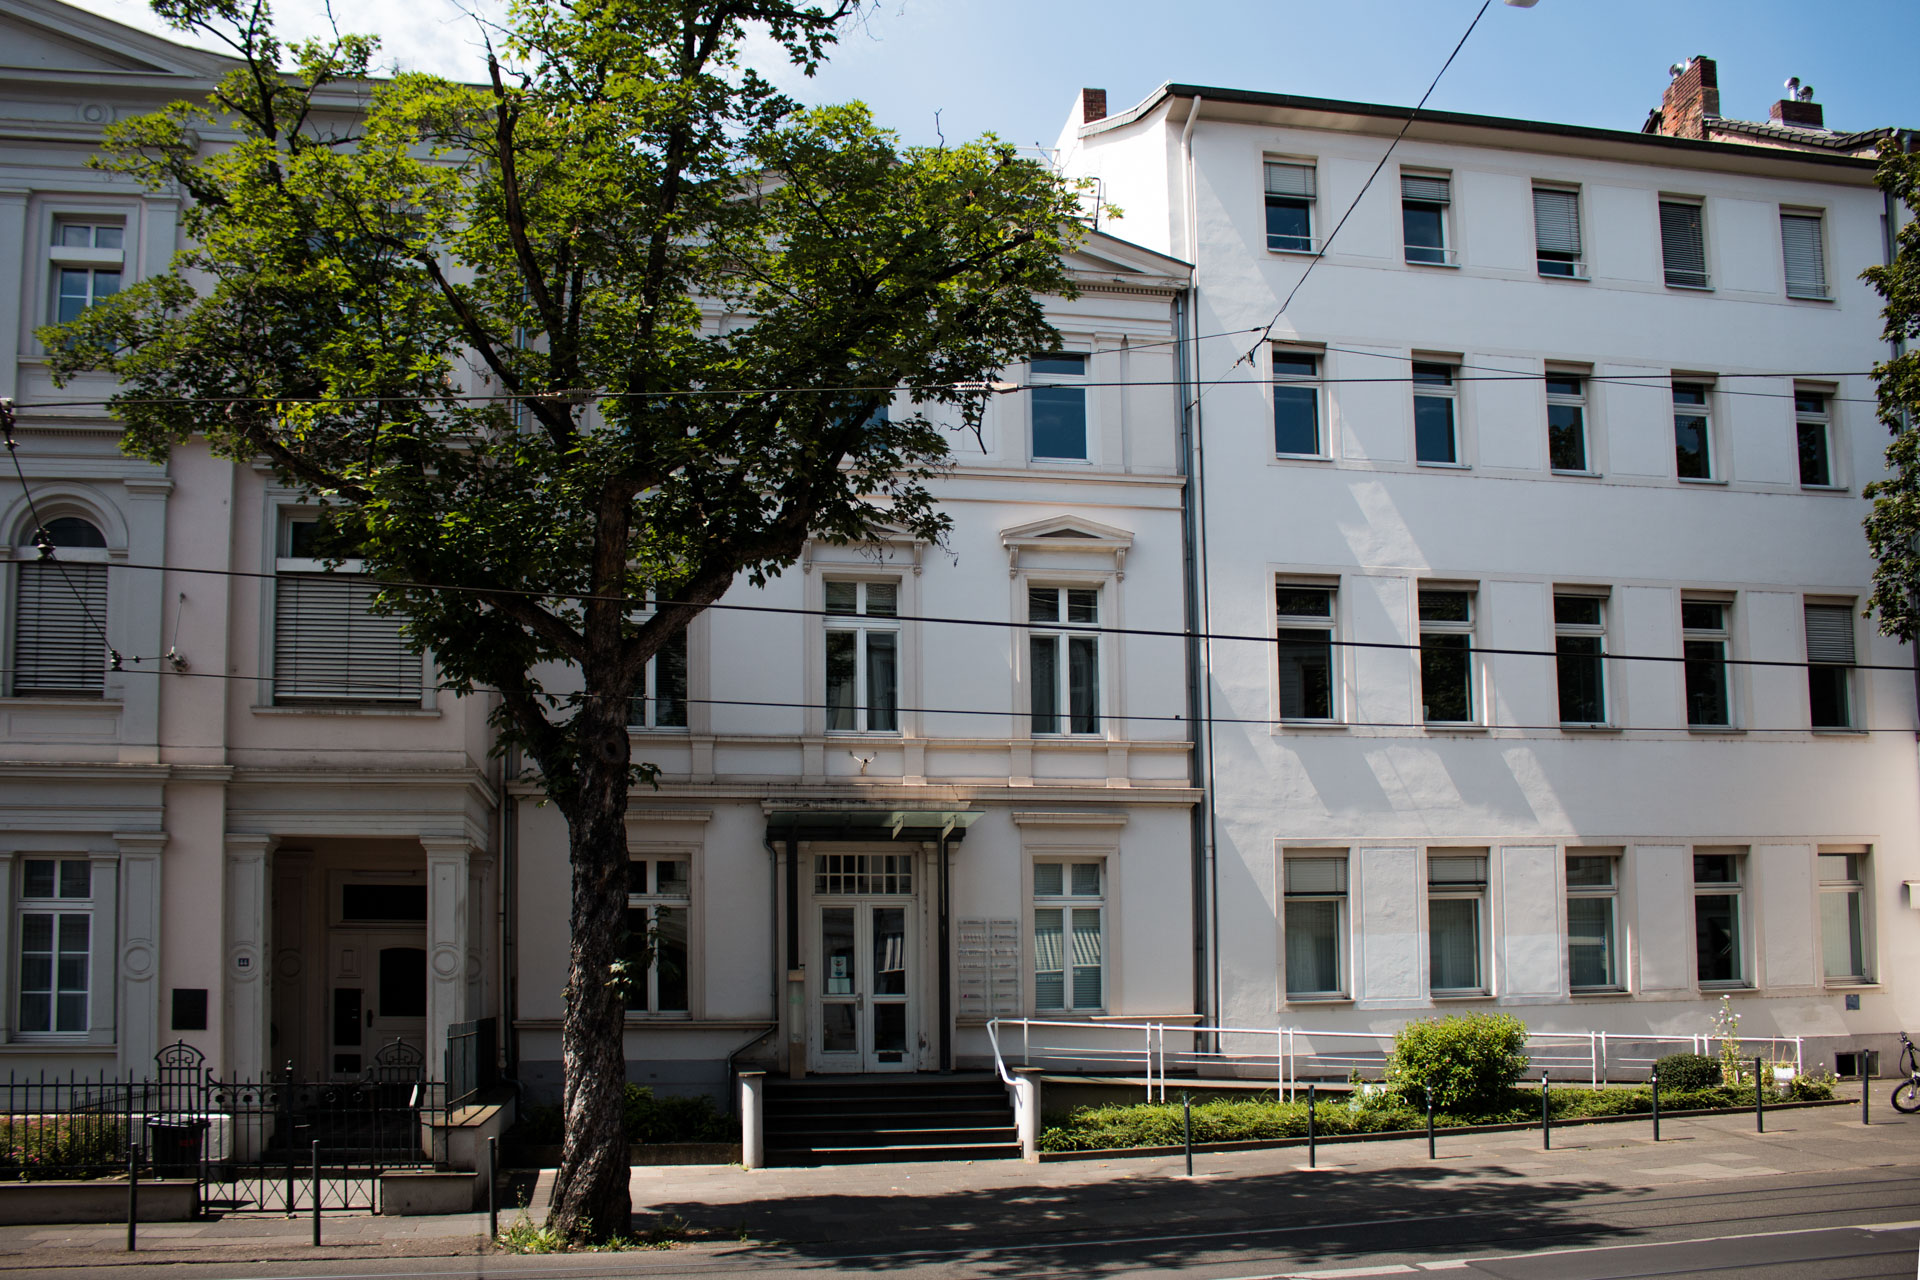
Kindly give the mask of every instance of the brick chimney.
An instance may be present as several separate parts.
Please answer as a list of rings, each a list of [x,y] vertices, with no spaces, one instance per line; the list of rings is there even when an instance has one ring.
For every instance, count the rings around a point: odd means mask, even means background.
[[[1081,95],[1081,103],[1083,111],[1083,123],[1090,123],[1103,119],[1107,116],[1107,92],[1101,88],[1083,88]]]
[[[1824,130],[1823,108],[1812,100],[1813,86],[1801,86],[1796,76],[1788,82],[1789,97],[1773,103],[1770,112],[1770,120],[1776,124]]]
[[[1664,92],[1658,132],[1667,136],[1704,140],[1707,136],[1702,119],[1720,117],[1720,98],[1717,82],[1716,63],[1703,55],[1695,55],[1674,78]]]

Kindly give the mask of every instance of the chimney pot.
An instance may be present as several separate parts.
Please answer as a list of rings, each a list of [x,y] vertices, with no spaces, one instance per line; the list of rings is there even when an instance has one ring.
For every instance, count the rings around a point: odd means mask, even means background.
[[[1788,98],[1775,102],[1770,111],[1770,118],[1773,123],[1790,126],[1824,129],[1823,110],[1820,104],[1807,100]]]
[[[1703,120],[1721,116],[1716,63],[1703,55],[1696,55],[1687,61],[1674,76],[1664,92],[1661,108],[1660,132],[1665,135],[1701,140],[1707,136]]]
[[[1105,118],[1107,114],[1107,92],[1101,88],[1084,88],[1081,95],[1083,110],[1083,123],[1091,123]]]

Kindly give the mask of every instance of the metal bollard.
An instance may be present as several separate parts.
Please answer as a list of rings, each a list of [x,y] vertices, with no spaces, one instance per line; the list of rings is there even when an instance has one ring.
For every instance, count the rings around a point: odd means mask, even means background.
[[[140,1148],[136,1143],[129,1146],[128,1165],[128,1196],[126,1252],[135,1252],[137,1247],[137,1227]]]
[[[1867,1052],[1863,1050],[1859,1056],[1859,1072],[1861,1091],[1861,1124],[1870,1126],[1871,1061]]]
[[[1426,1092],[1426,1125],[1430,1159],[1437,1159],[1435,1139],[1434,1110],[1434,1101],[1432,1092],[1430,1087]]]
[[[1543,1149],[1551,1150],[1550,1082],[1547,1072],[1543,1070],[1541,1078]]]
[[[1762,1078],[1763,1062],[1762,1057],[1756,1056],[1754,1063],[1755,1104],[1756,1132],[1764,1134],[1764,1095]]]
[[[1183,1138],[1185,1153],[1186,1176],[1192,1177],[1193,1173],[1192,1140],[1191,1133],[1191,1112],[1190,1097],[1187,1091],[1182,1090],[1183,1110]]]
[[[1307,1129],[1309,1169],[1316,1167],[1316,1086],[1310,1083],[1307,1092]]]
[[[1660,1128],[1659,1093],[1657,1072],[1653,1072],[1650,1076],[1650,1083],[1652,1103],[1653,1139],[1656,1143],[1660,1140]]]
[[[498,1220],[497,1187],[498,1170],[497,1165],[497,1136],[489,1136],[487,1152],[487,1197],[489,1224],[489,1240],[495,1239],[499,1236]]]
[[[311,1147],[312,1159],[312,1243],[316,1248],[321,1246],[321,1182],[320,1141],[314,1140]]]

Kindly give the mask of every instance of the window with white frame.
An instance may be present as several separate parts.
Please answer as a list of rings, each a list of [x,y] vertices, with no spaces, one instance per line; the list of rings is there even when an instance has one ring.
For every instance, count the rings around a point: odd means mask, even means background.
[[[1674,287],[1703,289],[1709,287],[1704,241],[1704,217],[1702,204],[1697,201],[1663,198],[1659,203],[1659,216],[1665,284]]]
[[[338,557],[337,552],[352,550],[325,545],[321,522],[314,516],[288,512],[282,523],[274,583],[273,700],[276,705],[329,704],[419,705],[423,694],[422,657],[410,648],[402,633],[405,617],[373,612],[380,582],[362,572],[359,559]]]
[[[1730,637],[1728,624],[1729,606],[1725,601],[1682,598],[1681,621],[1687,719],[1688,726],[1696,728],[1723,728],[1731,725],[1731,706],[1728,659]]]
[[[1817,855],[1823,975],[1827,982],[1840,985],[1872,982],[1867,933],[1868,910],[1867,850],[1832,850],[1822,847]]]
[[[1275,441],[1276,453],[1283,456],[1324,457],[1327,453],[1322,431],[1319,357],[1313,353],[1276,347],[1272,352]]]
[[[1745,851],[1700,849],[1693,854],[1693,896],[1697,982],[1702,987],[1746,986],[1745,945],[1744,877],[1746,858]]]
[[[688,1012],[689,970],[688,922],[690,906],[690,862],[684,856],[634,857],[628,863],[627,935],[625,981],[626,1010],[630,1013],[674,1014]]]
[[[899,732],[900,631],[897,582],[830,580],[823,582],[825,610],[826,724],[828,731],[890,733]]]
[[[1031,730],[1035,734],[1096,734],[1101,731],[1100,638],[1097,632],[1075,631],[1070,628],[1099,626],[1099,594],[1098,588],[1028,586]]]
[[[1335,588],[1281,583],[1276,588],[1278,683],[1279,717],[1284,721],[1332,721],[1335,717],[1334,680]]]
[[[1710,480],[1715,478],[1711,419],[1710,386],[1704,382],[1676,381],[1672,385],[1674,435],[1677,476],[1683,480]]]
[[[1488,854],[1483,850],[1429,850],[1428,859],[1429,990],[1436,995],[1480,994],[1485,991],[1482,958],[1485,906],[1488,883]]]
[[[1782,209],[1780,215],[1786,293],[1791,298],[1826,299],[1829,295],[1824,254],[1822,216],[1819,212]]]
[[[1802,487],[1829,488],[1835,485],[1831,428],[1830,396],[1821,392],[1796,389],[1795,398],[1796,431],[1799,477]]]
[[[1562,724],[1582,726],[1605,724],[1607,714],[1605,664],[1606,641],[1605,598],[1599,594],[1567,593],[1553,596],[1558,710]]]
[[[1456,465],[1462,462],[1458,431],[1458,391],[1455,380],[1456,366],[1446,363],[1415,360],[1411,365],[1415,427],[1415,456],[1418,463],[1434,465]]]
[[[1317,197],[1316,169],[1312,163],[1270,161],[1265,162],[1265,198],[1267,246],[1271,251],[1313,253],[1318,251],[1314,228],[1314,209]]]
[[[21,877],[16,920],[18,932],[18,1030],[24,1034],[78,1034],[90,1030],[91,959],[94,909],[91,862],[83,858],[26,858],[21,861]]]
[[[1348,869],[1346,855],[1323,850],[1285,850],[1282,863],[1285,990],[1287,1000],[1337,999],[1345,997],[1345,957],[1348,926]]]
[[[1545,379],[1550,470],[1559,472],[1588,474],[1592,469],[1587,436],[1587,418],[1586,379],[1576,373],[1548,370]]]
[[[686,628],[682,627],[666,639],[659,650],[643,666],[630,697],[628,723],[633,728],[687,728],[688,666],[688,637]],[[635,621],[642,624],[651,616],[649,611],[636,616]]]
[[[1098,1012],[1105,1004],[1104,961],[1105,861],[1097,859],[1036,859],[1033,865],[1033,938],[1035,1009],[1041,1013]]]
[[[1474,594],[1471,590],[1423,586],[1418,595],[1420,646],[1420,686],[1423,720],[1430,724],[1470,723],[1476,720],[1473,671]]]
[[[1088,459],[1087,355],[1062,353],[1031,356],[1029,401],[1032,423],[1032,457],[1037,460],[1084,460]]]
[[[53,323],[69,323],[88,308],[120,291],[123,282],[125,224],[119,219],[88,217],[61,218],[56,220],[49,252],[52,295],[49,316]]]
[[[1615,852],[1571,850],[1566,854],[1568,972],[1570,989],[1576,992],[1618,990],[1623,986],[1618,951],[1618,905],[1620,856]]]
[[[35,557],[48,547],[52,553],[44,558],[24,557],[15,566],[13,629],[13,669],[9,687],[15,697],[99,698],[104,696],[107,653],[108,556],[106,540],[95,524],[77,516],[62,516],[31,532],[27,541]]]
[[[1576,279],[1585,279],[1579,208],[1578,189],[1535,186],[1533,192],[1536,238],[1537,270],[1541,276]]]
[[[1846,729],[1855,727],[1852,711],[1852,669],[1856,660],[1854,607],[1850,604],[1805,602],[1804,607],[1804,626],[1807,650],[1810,721],[1814,729]]]
[[[1449,246],[1447,222],[1451,196],[1451,181],[1449,176],[1403,172],[1401,176],[1405,259],[1409,264],[1450,265],[1455,261],[1453,251]]]

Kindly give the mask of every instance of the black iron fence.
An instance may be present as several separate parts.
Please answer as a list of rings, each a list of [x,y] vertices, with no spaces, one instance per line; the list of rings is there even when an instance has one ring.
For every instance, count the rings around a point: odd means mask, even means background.
[[[454,1024],[449,1026],[445,1070],[449,1107],[463,1106],[499,1083],[497,1021],[492,1017]]]

